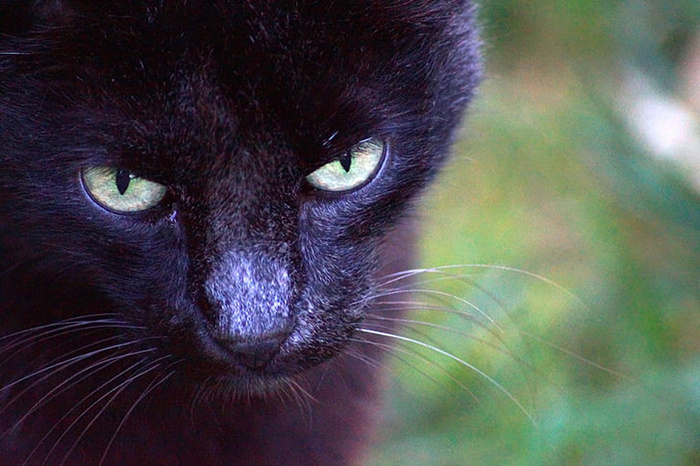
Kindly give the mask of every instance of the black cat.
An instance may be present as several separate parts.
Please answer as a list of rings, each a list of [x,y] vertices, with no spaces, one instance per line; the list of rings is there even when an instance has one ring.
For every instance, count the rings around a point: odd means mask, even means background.
[[[382,340],[361,326],[381,297],[381,278],[409,267],[412,236],[407,210],[442,164],[480,73],[472,4],[465,0],[171,0],[5,0],[0,3],[0,460],[4,464],[191,464],[335,465],[362,462],[375,422],[380,381],[374,362],[382,358]]]

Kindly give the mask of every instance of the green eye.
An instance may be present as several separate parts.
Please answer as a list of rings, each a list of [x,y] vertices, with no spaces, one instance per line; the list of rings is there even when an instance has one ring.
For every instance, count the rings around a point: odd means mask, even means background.
[[[136,176],[126,170],[109,167],[98,166],[84,169],[82,175],[84,185],[93,200],[106,209],[119,213],[135,213],[144,211],[155,206],[165,197],[167,190],[165,186]]]
[[[306,178],[309,184],[315,188],[323,191],[338,192],[349,191],[367,182],[376,172],[383,157],[385,145],[380,139],[369,139],[356,145],[340,159],[325,165],[310,174]]]

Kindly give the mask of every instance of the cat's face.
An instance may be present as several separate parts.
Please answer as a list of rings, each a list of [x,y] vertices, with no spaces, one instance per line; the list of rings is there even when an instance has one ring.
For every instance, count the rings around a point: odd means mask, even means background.
[[[0,9],[0,26],[9,34],[0,40],[0,247],[0,295],[6,303],[2,326],[19,328],[84,315],[109,314],[132,324],[130,337],[175,358],[194,375],[222,377],[249,386],[293,374],[330,358],[344,346],[366,311],[382,239],[440,164],[477,78],[475,42],[464,18],[470,10],[463,1],[366,2],[257,1],[245,2],[50,2]]]

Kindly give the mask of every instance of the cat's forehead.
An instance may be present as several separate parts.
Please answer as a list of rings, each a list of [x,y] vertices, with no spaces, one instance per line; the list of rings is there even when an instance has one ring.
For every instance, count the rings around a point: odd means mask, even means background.
[[[449,42],[456,26],[462,23],[458,17],[467,2],[451,1],[416,1],[422,6],[414,8],[412,3],[403,1],[359,1],[355,2],[319,1],[155,1],[151,0],[96,2],[63,0],[61,12],[49,15],[48,28],[57,30],[57,34],[49,34],[58,43],[85,53],[77,58],[87,65],[94,60],[104,71],[117,66],[119,73],[112,73],[111,77],[126,78],[147,66],[160,67],[162,72],[173,72],[174,68],[190,72],[192,67],[207,66],[211,72],[217,67],[231,78],[239,77],[261,85],[271,78],[279,80],[276,84],[294,85],[296,76],[320,78],[335,73],[338,80],[375,76],[388,82],[412,66],[417,68],[430,58],[423,55],[442,41]],[[327,82],[318,80],[310,86],[321,86]]]
[[[262,145],[270,135],[281,135],[279,143],[289,145],[299,157],[317,153],[320,145],[335,144],[340,148],[377,132],[394,114],[408,111],[403,106],[419,105],[400,92],[412,76],[422,86],[426,86],[416,56],[420,54],[420,36],[431,27],[410,16],[411,8],[391,9],[392,2],[331,2],[292,1],[216,2],[192,1],[86,2],[68,1],[61,19],[57,19],[56,50],[51,56],[79,76],[78,87],[89,86],[90,95],[99,97],[116,110],[110,118],[139,119],[143,136],[150,140],[152,131],[160,133],[169,145],[211,144],[210,153],[230,152],[234,144]]]
[[[63,113],[66,123],[74,113],[76,131],[86,132],[84,122],[101,126],[107,139],[122,155],[136,154],[142,162],[150,156],[168,161],[182,153],[185,161],[206,160],[210,165],[235,154],[252,158],[262,148],[268,163],[296,158],[309,168],[369,137],[394,137],[396,146],[410,138],[418,153],[420,138],[440,140],[439,132],[447,133],[459,118],[460,102],[468,97],[478,75],[476,44],[470,26],[471,6],[466,0],[360,0],[355,2],[296,0],[217,1],[213,0],[131,1],[48,0],[33,4],[42,10],[31,33],[14,45],[17,75],[32,75],[31,82],[52,98],[67,97],[56,105],[69,107]]]

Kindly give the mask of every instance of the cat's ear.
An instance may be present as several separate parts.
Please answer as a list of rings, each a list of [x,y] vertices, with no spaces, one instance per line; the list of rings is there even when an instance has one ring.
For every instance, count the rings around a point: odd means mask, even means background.
[[[10,36],[21,35],[30,31],[38,25],[49,23],[55,18],[65,15],[68,9],[66,0],[0,0],[0,35],[6,35]]]

